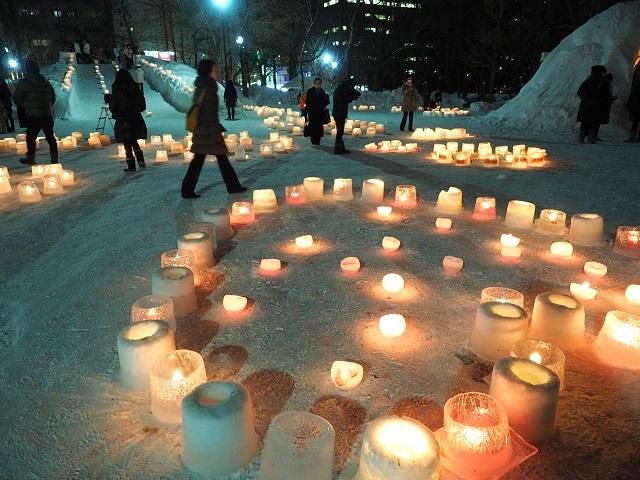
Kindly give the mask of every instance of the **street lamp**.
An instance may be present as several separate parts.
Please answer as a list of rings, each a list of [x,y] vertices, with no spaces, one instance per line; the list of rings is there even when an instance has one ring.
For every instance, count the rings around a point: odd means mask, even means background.
[[[248,96],[248,84],[246,72],[245,52],[244,45],[244,39],[242,35],[238,35],[236,38],[236,43],[239,48],[239,54],[240,66],[241,74],[242,88],[243,95]]]
[[[238,35],[236,39],[236,43],[239,45],[242,45],[244,42],[244,40],[242,36],[240,35]]]
[[[329,53],[325,53],[322,58],[323,62],[323,63],[328,64],[332,62],[332,57]]]
[[[16,69],[18,66],[18,61],[14,58],[9,58],[7,62],[8,66],[12,69]]]
[[[220,11],[222,27],[223,53],[224,76],[225,80],[229,76],[228,67],[227,50],[226,41],[226,24],[223,12],[229,5],[231,2],[231,0],[212,0],[216,7],[218,7]]]

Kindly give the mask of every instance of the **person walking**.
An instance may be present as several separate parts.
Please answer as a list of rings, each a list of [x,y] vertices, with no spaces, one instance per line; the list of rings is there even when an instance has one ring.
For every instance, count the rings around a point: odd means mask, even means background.
[[[640,133],[638,129],[640,122],[640,63],[635,68],[632,80],[630,94],[626,103],[627,110],[628,110],[630,119],[632,122],[629,138],[624,142],[629,143],[640,142]]]
[[[330,102],[329,96],[322,88],[322,80],[317,77],[314,80],[314,86],[307,91],[306,98],[306,105],[305,109],[307,116],[307,125],[305,128],[305,136],[310,136],[312,145],[319,145],[324,133],[323,129],[324,125],[330,122],[327,107]]]
[[[417,111],[419,106],[420,100],[417,89],[413,83],[413,77],[408,76],[402,88],[402,97],[401,108],[403,115],[400,125],[400,130],[404,131],[408,116],[408,130],[413,132],[413,117],[414,111]]]
[[[86,39],[84,40],[83,41],[82,49],[83,55],[83,62],[87,64],[91,63],[91,49],[90,45]]]
[[[348,116],[348,104],[360,98],[360,93],[355,88],[355,81],[352,79],[347,79],[338,86],[335,91],[333,97],[333,115],[337,131],[334,149],[334,154],[347,154],[351,153],[345,146],[343,139],[345,123]]]
[[[589,143],[596,143],[599,125],[602,118],[602,106],[609,95],[609,91],[604,80],[604,76],[606,72],[606,68],[601,65],[594,65],[591,69],[591,74],[579,87],[577,94],[580,99],[580,103],[577,116],[577,121],[581,123],[579,130],[578,139],[579,143],[583,143],[588,136]]]
[[[4,108],[6,117],[7,127],[7,132],[15,132],[15,123],[13,118],[12,107],[12,94],[10,89],[5,80],[4,75],[1,71],[0,74],[0,103]]]
[[[78,41],[74,41],[73,43],[74,53],[76,58],[76,62],[79,63],[83,63],[82,60],[82,51],[80,45]]]
[[[141,65],[136,65],[133,72],[133,77],[141,92],[144,94],[144,71]]]
[[[147,127],[141,114],[146,108],[146,103],[144,95],[128,70],[121,69],[116,72],[114,83],[111,88],[111,94],[109,98],[109,108],[115,122],[114,131],[116,141],[123,143],[125,150],[127,167],[124,172],[136,172],[136,159],[141,169],[146,167],[143,153],[138,143],[138,139],[147,139]]]
[[[222,134],[225,130],[219,121],[218,114],[219,105],[218,92],[218,67],[216,63],[208,58],[199,62],[197,69],[197,77],[194,83],[196,89],[194,93],[194,106],[199,106],[199,113],[197,125],[193,132],[191,151],[195,155],[190,163],[182,183],[181,192],[183,198],[199,198],[200,194],[194,193],[206,155],[215,155],[222,176],[228,193],[232,194],[244,192],[248,189],[241,185],[235,172],[228,159],[228,152]]]
[[[237,91],[233,83],[230,79],[227,79],[225,84],[224,99],[228,114],[226,120],[235,120],[235,109],[237,101],[238,96]]]
[[[53,131],[54,124],[52,108],[56,100],[55,93],[52,86],[39,72],[39,68],[36,62],[29,60],[24,64],[25,76],[17,83],[14,93],[14,100],[18,109],[22,111],[23,122],[26,127],[27,157],[19,160],[22,164],[35,165],[36,141],[38,133],[42,130],[49,145],[51,163],[58,163],[58,154],[57,141]]]

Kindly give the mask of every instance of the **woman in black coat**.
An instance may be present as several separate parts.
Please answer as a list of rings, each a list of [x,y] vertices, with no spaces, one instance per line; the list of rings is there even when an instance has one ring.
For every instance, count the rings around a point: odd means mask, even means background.
[[[141,114],[146,108],[146,103],[144,95],[128,71],[121,68],[116,74],[109,100],[109,108],[115,121],[114,130],[116,141],[123,143],[126,154],[127,172],[136,172],[136,159],[141,169],[146,167],[142,150],[136,140],[147,138],[147,127]]]
[[[328,123],[328,116],[326,109],[330,102],[328,94],[321,88],[323,81],[319,78],[314,78],[314,86],[307,91],[306,100],[306,112],[308,121],[307,132],[304,136],[309,136],[313,145],[319,145],[320,141],[323,136],[323,130],[324,124]]]
[[[231,80],[227,79],[225,84],[224,99],[228,114],[226,120],[235,120],[235,109],[238,97],[236,88]]]
[[[217,80],[218,74],[217,64],[213,60],[206,59],[200,61],[197,68],[198,75],[194,83],[196,89],[194,95],[194,105],[200,105],[200,112],[196,129],[193,133],[191,152],[195,154],[189,166],[182,183],[181,193],[183,198],[199,198],[199,194],[195,193],[195,189],[206,155],[215,155],[222,176],[229,194],[245,192],[247,189],[241,185],[236,174],[227,157],[228,152],[222,134],[225,130],[219,121],[218,115],[219,103],[217,90],[218,86]]]
[[[588,137],[590,143],[597,143],[597,138],[598,130],[603,118],[602,112],[603,106],[609,97],[610,92],[604,80],[604,76],[606,72],[606,68],[601,65],[596,65],[592,67],[590,76],[581,84],[577,93],[580,99],[580,103],[577,116],[577,121],[581,122],[578,139],[579,143],[584,143],[585,139]]]

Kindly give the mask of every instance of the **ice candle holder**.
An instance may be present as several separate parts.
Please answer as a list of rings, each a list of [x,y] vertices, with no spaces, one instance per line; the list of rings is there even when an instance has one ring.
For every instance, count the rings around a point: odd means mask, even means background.
[[[447,191],[442,190],[439,194],[436,209],[441,213],[454,214],[462,211],[462,193],[461,189],[454,187],[450,187]]]
[[[346,273],[357,273],[361,267],[361,263],[357,257],[347,257],[342,259],[340,263],[341,270]]]
[[[348,178],[338,178],[334,180],[333,192],[333,196],[334,200],[339,201],[349,201],[353,199],[352,186],[352,179]]]
[[[75,175],[73,171],[65,169],[66,170],[63,170],[60,176],[60,179],[62,183],[63,187],[70,186],[74,184],[74,180]]]
[[[529,202],[518,200],[511,200],[508,204],[505,220],[505,224],[517,228],[532,228],[536,205]]]
[[[303,185],[305,190],[305,194],[308,201],[316,201],[324,199],[324,180],[319,177],[306,177],[303,181]]]
[[[477,197],[476,200],[474,212],[473,217],[479,220],[494,220],[496,217],[496,202],[495,198],[491,197]]]
[[[529,332],[529,337],[545,341],[558,346],[565,351],[572,351],[581,346],[584,338],[585,328],[585,310],[581,303],[573,297],[560,293],[542,293],[537,296],[535,300],[532,315],[532,319]]]
[[[174,333],[176,329],[176,324],[173,301],[170,297],[158,295],[147,295],[135,301],[131,308],[131,323],[154,320],[166,322]]]
[[[169,324],[163,321],[151,320],[146,320],[131,324],[120,331],[117,340],[117,345],[120,367],[120,380],[126,388],[145,390],[149,388],[149,375],[155,361],[176,348],[173,334]]]
[[[480,303],[495,302],[508,303],[524,308],[524,298],[523,294],[515,290],[509,288],[496,286],[488,287],[482,290],[481,295]]]
[[[306,203],[305,190],[303,184],[296,184],[298,185],[285,186],[285,199],[287,204],[292,205],[301,205]]]
[[[215,259],[213,253],[215,247],[213,238],[209,234],[198,231],[194,231],[180,235],[177,240],[177,246],[179,250],[186,250],[192,253],[194,261],[193,265],[195,270],[202,271],[207,269],[215,265]]]
[[[150,374],[150,396],[152,413],[157,420],[164,423],[180,423],[182,419],[182,400],[196,387],[206,382],[206,376],[203,358],[199,353],[188,350],[175,350],[158,358],[151,369]]]
[[[625,290],[625,297],[628,302],[634,305],[640,305],[640,285],[636,284],[629,284]]]
[[[10,181],[8,176],[0,176],[0,194],[12,193],[12,189]]]
[[[57,195],[63,193],[63,187],[62,183],[60,179],[57,175],[53,175],[44,177],[43,188],[43,193],[50,195]]]
[[[259,214],[264,213],[272,213],[278,210],[278,205],[276,195],[274,189],[260,189],[256,190],[253,190],[253,204],[255,208],[255,212]]]
[[[595,246],[603,244],[604,228],[604,223],[603,219],[600,215],[593,213],[582,213],[571,216],[571,220],[569,234],[569,240],[577,245],[586,246]]]
[[[417,206],[417,198],[416,187],[413,185],[399,185],[396,187],[395,202],[395,206],[402,208],[412,208]]]
[[[156,151],[155,162],[153,163],[159,164],[168,162],[168,158],[167,151],[165,150],[158,150]]]
[[[360,480],[437,480],[439,476],[440,462],[440,448],[435,436],[432,432],[421,423],[409,417],[384,416],[376,419],[368,425],[364,435],[360,456],[359,469],[355,479]]]
[[[636,370],[640,370],[640,316],[631,313],[615,310],[617,311],[611,311],[606,314],[604,323],[596,339],[594,347],[598,358],[604,363],[617,368]]]
[[[171,297],[174,304],[175,314],[179,316],[183,316],[192,312],[196,309],[197,305],[195,294],[195,287],[193,274],[190,269],[183,267],[164,267],[154,271],[152,275],[152,294]]]
[[[548,209],[541,210],[538,222],[537,227],[540,232],[555,235],[562,235],[565,233],[566,225],[566,213],[558,210]]]
[[[614,247],[614,252],[632,258],[640,258],[640,226],[621,226],[617,229]]]
[[[249,202],[234,202],[232,205],[230,220],[232,224],[238,224],[240,225],[252,223],[255,221],[255,210],[253,204]]]
[[[399,293],[404,287],[404,280],[402,276],[394,273],[389,273],[391,274],[386,274],[383,278],[382,282],[382,286],[385,291],[391,293]]]
[[[230,216],[228,210],[224,208],[209,208],[204,211],[201,217],[204,222],[208,222],[214,225],[216,240],[225,241],[233,236],[233,231],[230,224]]]
[[[373,204],[379,204],[383,202],[384,198],[384,181],[377,179],[367,179],[363,181],[362,188],[361,199],[364,203]]]
[[[445,256],[442,263],[444,269],[446,273],[450,275],[454,275],[458,273],[462,270],[464,263],[463,259],[453,256]]]
[[[507,356],[517,342],[526,337],[528,324],[528,315],[524,309],[514,304],[499,302],[488,302],[480,304],[477,310],[475,321],[470,343],[471,350],[482,360],[494,362],[500,358]]]
[[[363,366],[357,363],[346,361],[334,361],[331,368],[330,375],[332,381],[337,388],[347,391],[356,388],[361,382],[363,378]]]
[[[37,202],[41,200],[41,195],[39,190],[37,186],[34,182],[30,181],[24,181],[19,183],[18,187],[18,191],[19,201],[23,203],[32,203]]]
[[[551,370],[558,376],[560,383],[560,392],[564,389],[565,356],[563,351],[559,347],[544,341],[532,339],[523,339],[516,343],[513,347],[510,353],[511,357],[524,358],[539,364]]]
[[[274,417],[269,426],[262,454],[260,470],[260,480],[269,480],[300,479],[309,480],[331,480],[333,473],[333,461],[335,438],[335,433],[331,424],[323,418],[311,413],[300,411],[291,411],[281,413]]]

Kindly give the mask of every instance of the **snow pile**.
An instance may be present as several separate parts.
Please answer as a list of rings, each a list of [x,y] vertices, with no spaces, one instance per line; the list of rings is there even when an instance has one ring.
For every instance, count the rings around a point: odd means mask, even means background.
[[[603,64],[614,77],[613,86],[615,95],[620,98],[612,104],[610,127],[624,127],[627,123],[627,114],[624,104],[629,94],[633,64],[640,47],[640,1],[618,3],[590,20],[562,41],[546,58],[532,79],[526,84],[518,95],[499,109],[486,115],[484,122],[494,126],[503,125],[528,131],[565,130],[575,129],[579,99],[576,94],[579,86],[589,73],[592,65]]]
[[[56,63],[49,66],[43,67],[40,72],[51,84],[54,90],[56,97],[56,102],[53,107],[53,116],[57,119],[68,119],[73,117],[73,109],[72,105],[75,103],[75,90],[73,87],[73,78],[75,74],[75,70],[74,66],[63,63]]]

